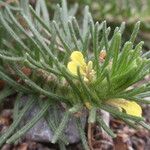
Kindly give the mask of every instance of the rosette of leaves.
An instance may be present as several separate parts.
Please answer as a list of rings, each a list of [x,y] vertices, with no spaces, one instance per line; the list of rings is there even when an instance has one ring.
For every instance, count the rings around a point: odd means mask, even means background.
[[[126,23],[126,31],[124,37],[124,38],[128,39],[127,38],[130,34],[135,23],[139,20],[141,21],[141,29],[143,29],[139,32],[139,36],[137,37],[137,41],[141,41],[141,39],[145,41],[144,45],[144,49],[149,50],[149,36],[148,36],[150,28],[149,27],[149,21],[148,17],[150,13],[149,9],[150,3],[149,5],[149,0],[112,0],[104,1],[106,0],[101,0],[99,1],[91,1],[91,3],[90,4],[94,19],[97,20],[103,20],[103,19],[107,20],[107,22],[113,29],[115,26],[119,26],[124,20]]]
[[[150,96],[150,83],[144,83],[133,88],[133,85],[144,79],[144,77],[150,73],[150,61],[147,54],[143,54],[142,49],[143,41],[136,45],[134,44],[140,24],[140,22],[136,23],[129,39],[125,42],[121,39],[124,33],[125,24],[123,23],[120,27],[116,27],[112,36],[110,34],[111,28],[107,26],[106,21],[94,23],[90,12],[86,6],[85,8],[82,23],[82,25],[79,25],[72,9],[68,9],[66,1],[62,0],[62,6],[57,5],[54,16],[51,20],[46,7],[45,1],[41,0],[39,4],[34,10],[27,1],[22,0],[15,6],[6,5],[0,12],[0,21],[1,31],[10,36],[1,36],[1,43],[0,58],[1,62],[0,69],[0,79],[5,80],[11,89],[17,92],[17,95],[14,107],[14,119],[12,124],[8,130],[0,136],[0,146],[4,143],[14,143],[39,121],[42,117],[46,117],[50,128],[54,131],[53,143],[59,142],[60,148],[65,148],[65,144],[68,143],[63,132],[70,118],[75,116],[84,149],[89,149],[84,130],[81,124],[80,116],[76,117],[75,113],[80,113],[83,109],[87,109],[88,115],[88,123],[98,123],[110,136],[115,137],[115,135],[105,123],[102,119],[98,112],[103,109],[108,112],[113,116],[121,119],[134,127],[141,125],[150,130],[150,127],[144,123],[144,119],[141,115],[129,114],[123,104],[119,105],[117,100],[123,100],[124,104],[131,102],[139,106],[143,103],[150,104],[149,100],[143,98]],[[39,105],[40,109],[36,116],[33,118],[24,126],[18,127],[19,123],[27,111],[31,109],[33,104]],[[50,116],[48,110],[51,106],[56,109],[57,103],[65,107],[65,113],[61,121],[54,123],[55,116]],[[21,107],[20,97],[23,95],[29,95],[30,100]],[[70,67],[76,69],[73,73],[69,66],[70,62],[76,65]],[[81,55],[71,56],[77,51]],[[92,71],[91,78],[87,70]],[[118,105],[111,105],[115,102]]]
[[[141,21],[141,26],[142,32],[139,32],[139,36],[137,38],[138,43],[139,41],[143,40],[145,41],[144,46],[145,50],[149,50],[149,25],[149,18],[150,12],[149,5],[149,0],[92,0],[94,1],[88,0],[81,0],[75,1],[79,3],[79,5],[76,5],[74,1],[70,0],[68,0],[69,4],[73,6],[75,8],[79,7],[78,11],[80,15],[82,12],[82,10],[85,5],[89,5],[90,7],[89,9],[91,10],[94,20],[100,20],[98,21],[106,20],[108,25],[113,29],[117,26],[119,26],[122,22],[126,22],[126,31],[124,35],[124,38],[127,39],[130,34],[135,23],[139,20]],[[52,13],[56,5],[55,4],[59,1],[55,1],[55,2],[52,0],[51,1],[47,1],[48,6],[51,11]],[[55,3],[53,6],[52,3]]]
[[[143,0],[145,1],[139,0],[117,0],[111,1],[113,0],[109,0],[107,1],[95,1],[95,5],[93,1],[93,6],[91,3],[91,9],[95,15],[94,19],[95,18],[97,20],[101,20],[106,19],[108,24],[112,27],[118,26],[121,22],[125,21],[127,26],[126,27],[126,33],[125,37],[127,38],[130,34],[135,23],[139,20],[141,21],[141,29],[143,29],[139,32],[139,36],[137,37],[137,41],[140,41],[141,39],[145,41],[144,45],[144,49],[149,50],[149,38],[148,36],[150,28],[149,27],[149,21],[148,17],[150,13],[149,9],[150,3],[149,5],[149,0]]]

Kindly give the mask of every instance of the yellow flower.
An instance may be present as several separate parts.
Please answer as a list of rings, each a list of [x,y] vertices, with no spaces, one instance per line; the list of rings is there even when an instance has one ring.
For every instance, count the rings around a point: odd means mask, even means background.
[[[92,106],[90,102],[85,102],[85,105],[89,110],[92,109]]]
[[[73,51],[70,57],[71,61],[68,63],[67,67],[68,69],[72,74],[77,76],[78,75],[77,70],[78,66],[79,68],[80,73],[83,77],[84,75],[84,81],[88,82],[89,81],[93,79],[95,73],[93,69],[91,68],[93,68],[93,64],[92,61],[90,61],[86,64],[85,60],[82,53],[78,51],[74,51],[74,53]]]
[[[142,115],[142,111],[141,106],[136,103],[137,102],[131,101],[130,101],[123,99],[117,98],[119,99],[111,99],[107,101],[107,103],[113,106],[118,107],[120,111],[125,110],[125,111],[127,114],[139,117],[143,116]]]

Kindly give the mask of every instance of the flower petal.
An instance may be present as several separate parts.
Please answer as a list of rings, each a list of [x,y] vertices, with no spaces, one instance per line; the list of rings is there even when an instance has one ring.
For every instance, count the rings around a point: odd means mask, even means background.
[[[137,104],[137,103],[133,101],[129,101],[124,99],[110,99],[112,100],[108,100],[107,103],[111,105],[119,108],[120,109],[121,108],[126,111],[127,114],[140,117],[142,116],[142,111],[141,106]]]
[[[89,110],[92,109],[92,106],[90,102],[85,102],[85,105]]]
[[[74,53],[73,51],[70,57],[72,61],[76,62],[82,66],[82,65],[86,65],[84,58],[82,53],[78,51],[74,51]]]
[[[72,74],[77,75],[78,74],[77,72],[77,68],[79,65],[80,69],[80,73],[83,74],[84,74],[83,69],[82,71],[82,66],[77,62],[72,61],[68,63],[67,67]]]
[[[89,61],[87,65],[88,70],[91,71],[93,67],[93,62],[91,61]]]

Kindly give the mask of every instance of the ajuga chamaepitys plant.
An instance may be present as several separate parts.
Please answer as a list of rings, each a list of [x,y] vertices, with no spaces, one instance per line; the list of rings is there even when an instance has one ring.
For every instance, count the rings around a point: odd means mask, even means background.
[[[141,125],[150,130],[149,125],[145,124],[142,115],[141,103],[150,104],[149,100],[143,98],[150,96],[150,83],[139,84],[134,88],[134,84],[144,79],[144,77],[150,73],[150,61],[147,54],[143,54],[142,49],[143,42],[136,44],[134,43],[140,26],[140,22],[136,23],[128,41],[122,41],[125,25],[124,23],[113,31],[113,35],[109,35],[111,28],[107,26],[106,21],[94,23],[91,14],[86,6],[84,10],[82,22],[80,25],[75,17],[76,9],[68,9],[66,1],[62,0],[61,6],[57,5],[53,19],[49,18],[48,11],[44,0],[38,0],[34,10],[29,4],[27,0],[20,0],[20,2],[13,5],[6,5],[0,9],[0,79],[4,81],[7,85],[0,94],[0,104],[3,103],[4,97],[16,92],[16,98],[13,113],[13,122],[9,129],[4,133],[0,135],[0,147],[5,143],[14,143],[30,129],[43,117],[50,119],[49,111],[50,106],[57,110],[56,104],[62,105],[66,108],[64,115],[58,126],[50,120],[49,124],[50,128],[53,128],[54,134],[53,138],[51,142],[54,143],[59,142],[60,148],[64,148],[67,141],[63,132],[70,118],[74,116],[80,134],[84,149],[89,149],[88,143],[86,139],[86,135],[82,127],[80,119],[83,115],[74,115],[86,109],[88,113],[88,124],[93,123],[98,123],[110,136],[115,137],[115,135],[100,116],[98,111],[103,110],[120,119],[128,123],[133,127]],[[25,125],[20,127],[19,124],[26,112],[31,110],[33,103],[39,106],[39,112]],[[23,95],[29,95],[29,101],[22,106],[20,100]]]

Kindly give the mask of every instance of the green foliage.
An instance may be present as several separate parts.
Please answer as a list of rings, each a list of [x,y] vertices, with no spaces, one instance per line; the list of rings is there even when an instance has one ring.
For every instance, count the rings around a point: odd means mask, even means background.
[[[134,126],[137,123],[149,129],[149,126],[143,123],[143,118],[132,116],[108,106],[106,105],[107,100],[117,98],[122,98],[140,103],[150,103],[149,101],[142,98],[150,96],[150,83],[146,83],[135,88],[129,88],[138,82],[144,79],[144,77],[150,73],[150,60],[146,57],[150,54],[142,54],[142,49],[143,41],[136,45],[135,43],[134,43],[140,26],[140,22],[136,23],[129,39],[125,42],[122,40],[125,24],[123,23],[113,31],[113,35],[110,35],[110,27],[107,27],[106,20],[101,23],[93,21],[92,16],[87,6],[84,11],[82,24],[79,24],[75,16],[74,17],[75,10],[71,9],[68,9],[66,1],[62,0],[61,6],[57,5],[54,16],[51,20],[49,16],[45,1],[41,0],[38,1],[34,10],[30,5],[29,7],[28,1],[21,0],[19,4],[15,6],[5,6],[0,12],[0,34],[5,31],[5,35],[0,35],[0,79],[5,80],[11,88],[6,91],[2,94],[0,92],[0,103],[2,103],[1,99],[15,91],[19,94],[19,100],[21,93],[31,96],[31,100],[21,109],[18,105],[19,101],[17,97],[14,109],[14,122],[5,134],[0,136],[0,145],[6,142],[8,143],[12,143],[18,139],[38,122],[40,118],[44,117],[47,119],[49,126],[55,133],[52,141],[53,143],[57,142],[61,145],[62,143],[67,144],[66,140],[61,141],[60,137],[64,135],[63,131],[70,117],[74,117],[74,113],[78,112],[85,107],[85,102],[89,102],[93,106],[94,110],[89,110],[90,112],[88,121],[91,123],[98,122],[103,129],[110,135],[114,137],[114,133],[107,127],[105,123],[96,112],[102,109]],[[70,54],[75,50],[81,51],[87,61],[92,60],[94,64],[94,69],[96,73],[96,76],[94,81],[88,84],[84,82],[79,70],[78,71],[78,76],[73,76],[68,70],[66,66],[70,58]],[[27,110],[29,110],[34,103],[41,103],[42,99],[47,99],[47,101],[43,102],[38,113],[31,121],[14,133]],[[50,105],[57,109],[57,103],[61,104],[66,103],[66,111],[64,116],[59,124],[54,121],[50,121],[48,111]],[[77,118],[77,124],[84,148],[89,150],[86,137],[79,118]],[[99,55],[102,50],[106,50],[107,55],[104,62],[100,64]],[[28,74],[22,69],[25,68],[30,70],[31,74]]]

